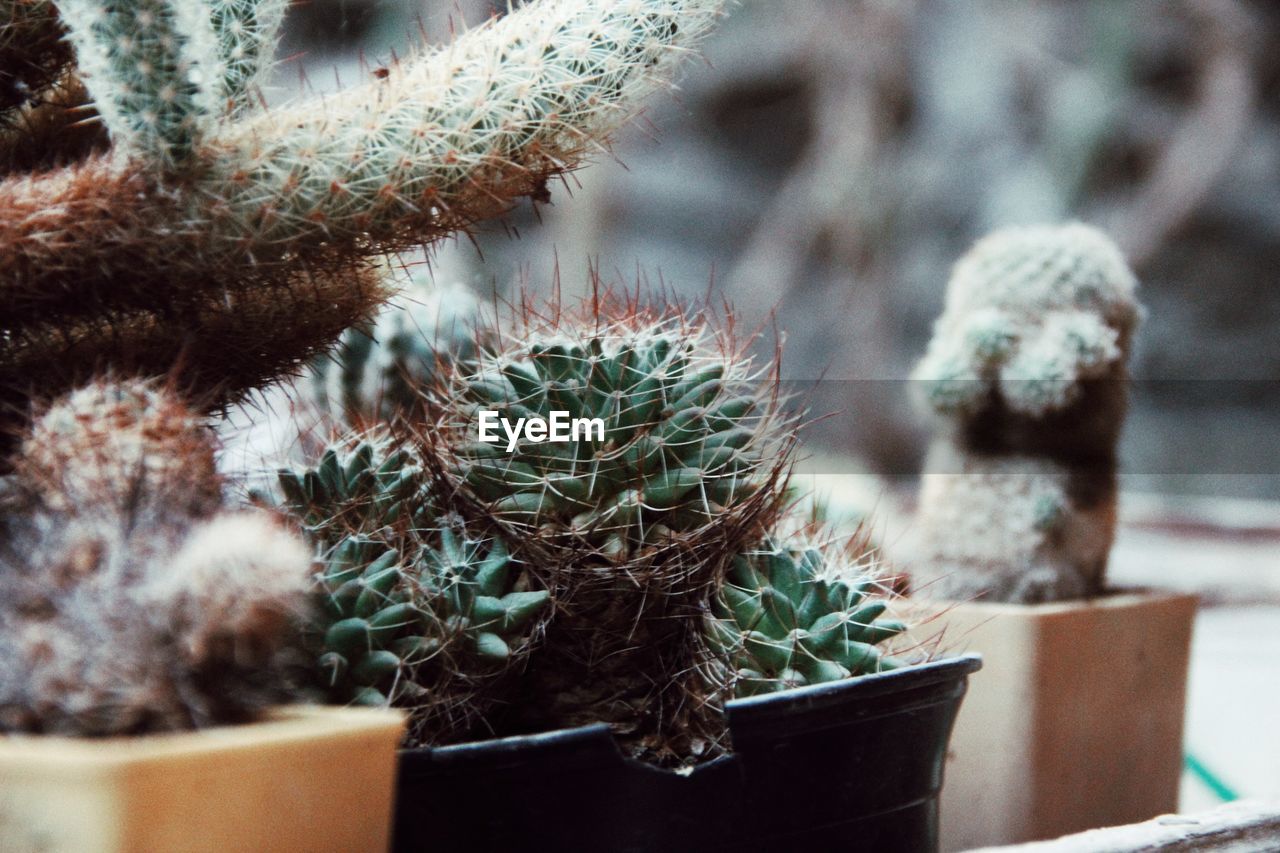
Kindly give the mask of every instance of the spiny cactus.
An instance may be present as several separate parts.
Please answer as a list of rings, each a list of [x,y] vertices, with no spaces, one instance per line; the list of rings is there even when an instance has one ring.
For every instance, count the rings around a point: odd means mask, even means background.
[[[864,561],[868,554],[859,538],[843,549],[808,541],[782,541],[769,536],[759,547],[736,556],[725,582],[715,599],[707,630],[713,647],[729,665],[726,677],[736,696],[750,696],[886,670],[895,665],[876,646],[906,630],[902,621],[880,618],[888,607],[888,598],[874,595],[883,584]]]
[[[391,704],[411,710],[410,739],[415,744],[443,743],[469,732],[496,699],[496,682],[509,670],[522,665],[549,606],[549,592],[530,588],[528,575],[499,539],[469,536],[456,518],[436,516],[424,490],[425,477],[413,454],[401,448],[382,431],[347,436],[325,449],[316,468],[280,471],[281,484],[292,509],[323,549],[316,605],[306,627],[314,635],[320,681],[332,701],[378,705]]]
[[[52,0],[3,0],[0,4],[0,138],[15,128],[24,108],[41,97],[52,88],[73,60],[72,48],[64,40],[64,31]]]
[[[466,33],[449,46],[388,68],[386,75],[333,97],[269,110],[257,108],[252,88],[266,60],[282,0],[155,0],[117,4],[64,0],[58,6],[78,52],[78,66],[112,135],[113,153],[0,181],[0,383],[17,403],[34,387],[60,388],[83,378],[89,363],[166,374],[176,362],[197,385],[231,396],[285,373],[332,344],[341,330],[368,319],[387,292],[367,282],[373,257],[417,245],[506,210],[520,196],[544,194],[547,179],[582,164],[634,110],[637,99],[669,79],[674,63],[709,29],[721,0],[541,0]]]
[[[18,463],[20,477],[51,507],[60,510],[97,505],[112,511],[148,512],[185,518],[207,516],[222,505],[221,478],[217,475],[211,432],[175,393],[154,381],[133,380],[99,381],[71,392],[45,409],[26,436]]]
[[[1068,599],[1100,593],[1114,529],[1116,445],[1128,402],[1127,360],[1141,311],[1135,299],[1136,281],[1117,248],[1102,233],[1081,224],[1007,229],[983,239],[957,264],[948,287],[947,304],[926,354],[914,373],[928,407],[938,416],[938,435],[927,462],[920,514],[922,594],[958,598],[982,595],[994,600],[1029,601]]]
[[[564,312],[547,322],[532,316],[495,351],[479,354],[473,369],[459,372],[450,380],[439,434],[448,436],[450,487],[477,502],[516,534],[566,538],[597,557],[616,562],[640,557],[653,548],[705,535],[716,527],[736,524],[742,511],[752,509],[792,436],[759,369],[732,349],[699,318],[653,314],[621,302],[611,306],[591,305],[584,313]],[[506,429],[519,423],[550,419],[562,412],[568,441],[539,440],[525,432],[513,437]]]
[[[473,328],[481,310],[476,296],[465,285],[429,286],[420,275],[412,277],[407,287],[375,317],[369,328],[353,328],[344,333],[335,351],[313,363],[310,380],[319,409],[338,423],[350,426],[421,417],[424,389],[436,382],[437,374],[455,362],[475,357],[476,345]]]
[[[723,722],[717,710],[718,694],[704,675],[712,656],[702,632],[702,615],[731,555],[766,529],[781,507],[780,484],[794,438],[794,423],[780,412],[771,366],[753,364],[705,312],[649,311],[632,298],[602,289],[579,306],[550,305],[540,312],[526,305],[514,329],[480,353],[473,368],[451,374],[436,395],[437,420],[422,431],[423,458],[438,477],[438,494],[472,521],[488,520],[520,548],[558,603],[543,649],[533,658],[517,710],[522,728],[542,729],[604,721],[612,724],[630,754],[663,763],[680,763],[716,754],[723,746]],[[478,426],[485,411],[510,420],[551,418],[554,412],[600,420],[599,428],[561,443],[522,433],[512,440],[498,428],[499,443],[481,443]]]
[[[219,512],[218,479],[212,470],[213,438],[171,392],[153,383],[103,381],[49,407],[23,443],[24,455],[13,468],[0,510],[0,729],[78,735],[107,735],[179,729],[244,720],[284,694],[272,671],[276,654],[305,598],[310,559],[307,547],[264,514]]]

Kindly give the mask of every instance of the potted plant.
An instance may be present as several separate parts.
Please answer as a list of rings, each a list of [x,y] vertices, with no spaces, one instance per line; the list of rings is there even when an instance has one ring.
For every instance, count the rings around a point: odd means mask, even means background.
[[[401,757],[396,826],[397,849],[416,850],[429,844],[496,850],[516,844],[608,850],[693,849],[758,844],[826,844],[856,836],[879,850],[928,850],[936,845],[936,798],[947,735],[975,658],[928,662],[884,652],[904,630],[865,536],[835,537],[794,519],[785,489],[797,423],[783,408],[773,367],[755,364],[728,330],[705,311],[646,307],[635,295],[600,287],[580,304],[551,303],[537,310],[527,298],[502,324],[480,324],[471,358],[442,363],[425,385],[408,374],[391,381],[416,384],[422,411],[339,434],[308,463],[279,473],[284,501],[326,554],[323,583],[309,634],[319,680],[336,700],[408,708],[411,737]],[[355,408],[374,421],[383,389]],[[558,819],[565,802],[574,803],[574,821]]]
[[[24,436],[4,492],[0,555],[0,846],[7,850],[108,851],[265,849],[308,851],[385,848],[389,832],[395,749],[404,727],[398,712],[291,707],[278,657],[309,586],[311,549],[264,512],[231,511],[224,505],[211,432],[177,395],[152,380],[98,381],[50,404]],[[338,797],[357,813],[332,809]]]
[[[953,849],[1047,838],[1105,825],[1135,822],[1176,809],[1182,754],[1183,705],[1195,601],[1192,596],[1108,587],[1104,575],[1116,519],[1116,447],[1128,396],[1127,359],[1141,310],[1135,298],[1136,281],[1116,247],[1096,229],[1075,225],[1007,229],[983,239],[956,265],[930,348],[914,374],[929,409],[936,414],[937,435],[926,464],[917,523],[918,545],[910,571],[943,646],[982,652],[986,664],[957,723],[943,799],[943,846]]]

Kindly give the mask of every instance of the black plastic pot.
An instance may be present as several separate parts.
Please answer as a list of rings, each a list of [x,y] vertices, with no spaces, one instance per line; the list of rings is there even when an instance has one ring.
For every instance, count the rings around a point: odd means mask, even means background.
[[[978,656],[969,655],[859,678],[730,702],[727,711],[734,753],[681,773],[662,770],[622,757],[606,725],[598,725],[534,735],[401,752],[395,824],[395,850],[407,853],[438,851],[610,851],[829,850],[923,853],[937,849],[937,801],[948,738],[970,674],[981,666]]]

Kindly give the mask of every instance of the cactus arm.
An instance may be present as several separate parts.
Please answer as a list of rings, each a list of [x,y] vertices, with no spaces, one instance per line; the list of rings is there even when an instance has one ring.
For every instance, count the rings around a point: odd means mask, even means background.
[[[228,214],[216,224],[229,236],[265,246],[336,240],[396,242],[409,236],[467,224],[506,209],[516,194],[528,193],[543,179],[578,163],[624,121],[640,97],[657,85],[673,59],[710,27],[720,3],[665,0],[545,0],[475,29],[443,49],[390,71],[390,77],[354,88],[318,108],[312,103],[267,112],[235,126],[213,143],[216,176],[203,184],[210,205],[224,206]]]
[[[416,60],[343,96],[223,122],[179,182],[157,178],[148,163],[93,157],[53,172],[5,178],[0,187],[0,313],[11,341],[33,324],[78,324],[86,314],[142,310],[165,316],[175,335],[193,331],[184,325],[189,304],[259,288],[294,290],[299,266],[339,272],[370,257],[413,246],[507,210],[517,198],[541,191],[547,179],[582,164],[630,114],[638,98],[662,84],[718,16],[722,0],[543,0],[466,34],[454,45]],[[293,362],[334,342],[331,336],[302,339]],[[64,11],[88,8],[91,0],[66,0]],[[79,21],[83,41],[93,42],[90,19]],[[28,384],[5,365],[3,371],[18,387]],[[368,316],[379,302],[373,299],[356,315]]]
[[[222,91],[227,100],[227,112],[233,115],[250,109],[257,104],[257,89],[263,83],[271,68],[277,38],[289,0],[211,0],[212,23],[217,36],[223,72]]]
[[[81,75],[108,130],[118,157],[141,158],[172,170],[190,157],[220,111],[221,63],[209,5],[201,0],[138,0],[128,3],[104,4],[93,0],[58,0],[58,6],[75,50]]]

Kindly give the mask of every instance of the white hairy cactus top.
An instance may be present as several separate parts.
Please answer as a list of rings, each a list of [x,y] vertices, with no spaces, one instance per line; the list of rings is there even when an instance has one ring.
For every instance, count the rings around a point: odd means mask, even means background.
[[[196,415],[170,390],[157,381],[104,379],[90,383],[52,403],[33,424],[17,463],[23,478],[42,494],[49,505],[58,509],[93,504],[106,509],[204,514],[221,504],[221,478],[217,475],[211,434],[203,419]]]
[[[193,661],[204,661],[219,655],[245,660],[268,649],[310,588],[311,549],[296,535],[284,529],[264,512],[223,513],[193,528],[179,551],[139,589],[138,598],[152,612],[164,613],[168,621],[163,627],[183,642],[186,655]]]
[[[1078,398],[1080,380],[1110,376],[1123,367],[1129,341],[1142,312],[1135,299],[1136,281],[1115,244],[1097,229],[1078,223],[1065,225],[1008,228],[982,239],[955,266],[948,287],[946,308],[936,325],[927,353],[912,375],[923,383],[926,400],[933,409],[944,414],[965,413],[981,407],[995,391],[1012,411],[1036,417],[1064,408]]]

